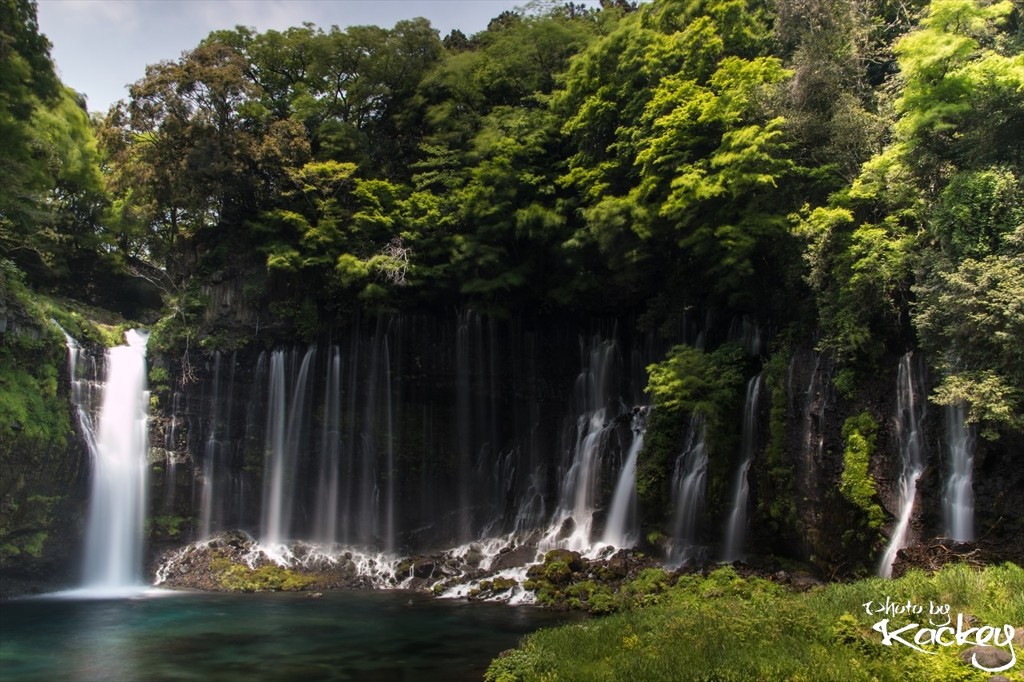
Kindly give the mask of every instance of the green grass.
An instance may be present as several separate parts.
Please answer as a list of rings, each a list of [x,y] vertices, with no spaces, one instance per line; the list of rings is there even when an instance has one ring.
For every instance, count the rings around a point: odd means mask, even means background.
[[[795,593],[763,579],[742,579],[730,568],[719,569],[706,578],[686,575],[660,595],[657,604],[530,635],[517,649],[492,662],[486,677],[487,681],[548,680],[583,681],[732,680],[987,680],[991,675],[960,662],[958,653],[971,645],[932,648],[934,656],[918,652],[901,645],[883,646],[881,634],[872,630],[872,624],[889,616],[894,627],[918,621],[904,616],[868,615],[862,605],[870,601],[914,602],[928,611],[930,602],[950,605],[955,628],[957,612],[976,617],[979,625],[1012,625],[1019,631],[1024,629],[1024,569],[1010,564],[978,571],[964,565],[950,566],[932,577],[915,571],[898,580],[869,579],[849,584],[832,584],[808,593]],[[1024,680],[1023,659],[1003,675],[1012,680]],[[1017,645],[1018,660],[1024,655]]]

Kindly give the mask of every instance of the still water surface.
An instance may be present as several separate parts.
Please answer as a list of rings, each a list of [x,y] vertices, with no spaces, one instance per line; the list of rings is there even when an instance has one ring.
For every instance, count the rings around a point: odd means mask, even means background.
[[[0,602],[0,678],[3,682],[52,681],[95,682],[103,681],[148,682],[192,680],[205,682],[323,680],[395,681],[480,680],[490,660],[503,650],[514,646],[523,634],[566,621],[566,616],[529,607],[430,599],[422,595],[399,592],[331,592],[316,600],[300,593],[240,594],[179,593],[123,599],[40,598]]]

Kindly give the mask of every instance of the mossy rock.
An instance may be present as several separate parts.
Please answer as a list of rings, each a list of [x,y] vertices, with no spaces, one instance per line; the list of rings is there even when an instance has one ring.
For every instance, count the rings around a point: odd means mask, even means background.
[[[570,567],[566,562],[559,560],[555,560],[545,563],[544,578],[550,583],[557,585],[562,585],[568,583],[572,577],[572,571]]]
[[[554,549],[549,551],[545,554],[544,563],[547,566],[554,562],[561,562],[566,564],[572,572],[580,572],[585,570],[589,565],[589,561],[578,552],[562,549]]]
[[[516,580],[508,578],[500,578],[500,577],[493,580],[491,588],[493,592],[504,592],[514,588],[519,584]]]
[[[278,591],[301,591],[307,589],[316,582],[316,578],[273,564],[268,564],[251,570],[248,566],[233,563],[226,559],[219,558],[211,562],[211,569],[218,574],[220,584],[226,591],[255,592]]]

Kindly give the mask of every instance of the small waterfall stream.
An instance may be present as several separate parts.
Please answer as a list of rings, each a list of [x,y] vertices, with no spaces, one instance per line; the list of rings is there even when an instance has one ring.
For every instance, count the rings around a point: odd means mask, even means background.
[[[674,468],[672,480],[672,538],[669,553],[669,565],[680,566],[690,560],[700,560],[702,549],[698,544],[698,520],[703,511],[708,465],[708,454],[705,445],[705,420],[702,413],[696,412],[691,417],[684,450],[677,458]]]
[[[747,386],[741,437],[741,460],[734,484],[733,502],[726,529],[725,544],[723,555],[723,561],[730,562],[742,559],[748,522],[748,504],[749,492],[748,473],[757,450],[759,401],[763,376],[759,374],[749,380]]]
[[[943,492],[943,501],[945,532],[948,537],[959,542],[974,541],[974,497],[972,481],[973,468],[974,438],[973,430],[966,422],[966,412],[963,405],[947,406],[946,416],[947,443],[950,455],[947,471],[947,477]]]
[[[643,410],[637,410],[632,425],[633,438],[615,488],[603,538],[602,543],[618,548],[631,547],[635,546],[639,540],[639,520],[637,512],[636,472],[638,456],[643,447],[645,427]]]
[[[318,542],[329,546],[339,541],[338,532],[338,522],[340,494],[341,429],[340,425],[342,366],[340,349],[336,345],[331,348],[330,362],[325,389],[323,408],[324,414],[320,442],[319,471],[316,496],[314,537]]]
[[[216,476],[219,469],[217,465],[219,446],[221,398],[220,394],[221,362],[221,355],[218,351],[214,356],[212,396],[210,403],[212,409],[211,422],[208,428],[208,436],[204,447],[203,480],[202,495],[200,509],[200,538],[210,538],[214,504]]]
[[[296,468],[304,442],[303,436],[308,415],[306,407],[310,371],[316,352],[315,346],[310,346],[304,355],[297,371],[288,372],[288,365],[295,365],[297,354],[281,350],[274,352],[271,357],[268,409],[265,470],[270,474],[265,477],[263,519],[261,527],[261,544],[270,551],[277,551],[289,538]],[[294,380],[290,387],[287,380],[290,375]]]
[[[914,506],[918,482],[925,468],[921,425],[924,417],[925,403],[921,398],[923,392],[921,388],[920,373],[910,352],[900,359],[897,380],[897,401],[896,428],[899,447],[901,468],[898,485],[897,501],[900,512],[891,534],[890,541],[880,561],[879,576],[886,578],[891,577],[893,564],[899,550],[906,546],[907,533]]]

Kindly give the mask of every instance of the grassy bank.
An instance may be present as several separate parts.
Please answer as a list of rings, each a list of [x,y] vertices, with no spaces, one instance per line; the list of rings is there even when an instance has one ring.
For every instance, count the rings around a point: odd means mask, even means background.
[[[992,675],[963,662],[959,654],[975,644],[976,632],[962,646],[923,645],[930,654],[912,649],[894,638],[891,646],[882,645],[883,635],[872,627],[887,618],[889,633],[915,622],[923,628],[937,628],[951,616],[954,631],[960,613],[968,625],[997,627],[1002,638],[1005,624],[1015,627],[1017,664],[1001,674],[1012,680],[1024,680],[1024,571],[1013,563],[980,571],[965,565],[951,566],[932,576],[914,571],[897,580],[869,579],[850,584],[833,584],[801,594],[760,578],[741,578],[730,568],[721,568],[707,577],[685,576],[645,601],[651,605],[530,635],[516,649],[493,661],[485,678],[490,682],[511,682],[519,680],[626,680],[646,682],[660,680],[988,680]],[[922,614],[881,612],[888,598],[894,604],[919,606]],[[912,643],[918,627],[903,632],[899,637]],[[928,615],[933,606],[940,611],[949,606],[949,615]],[[941,640],[952,640],[954,634],[940,633]],[[871,615],[864,607],[873,601]]]

